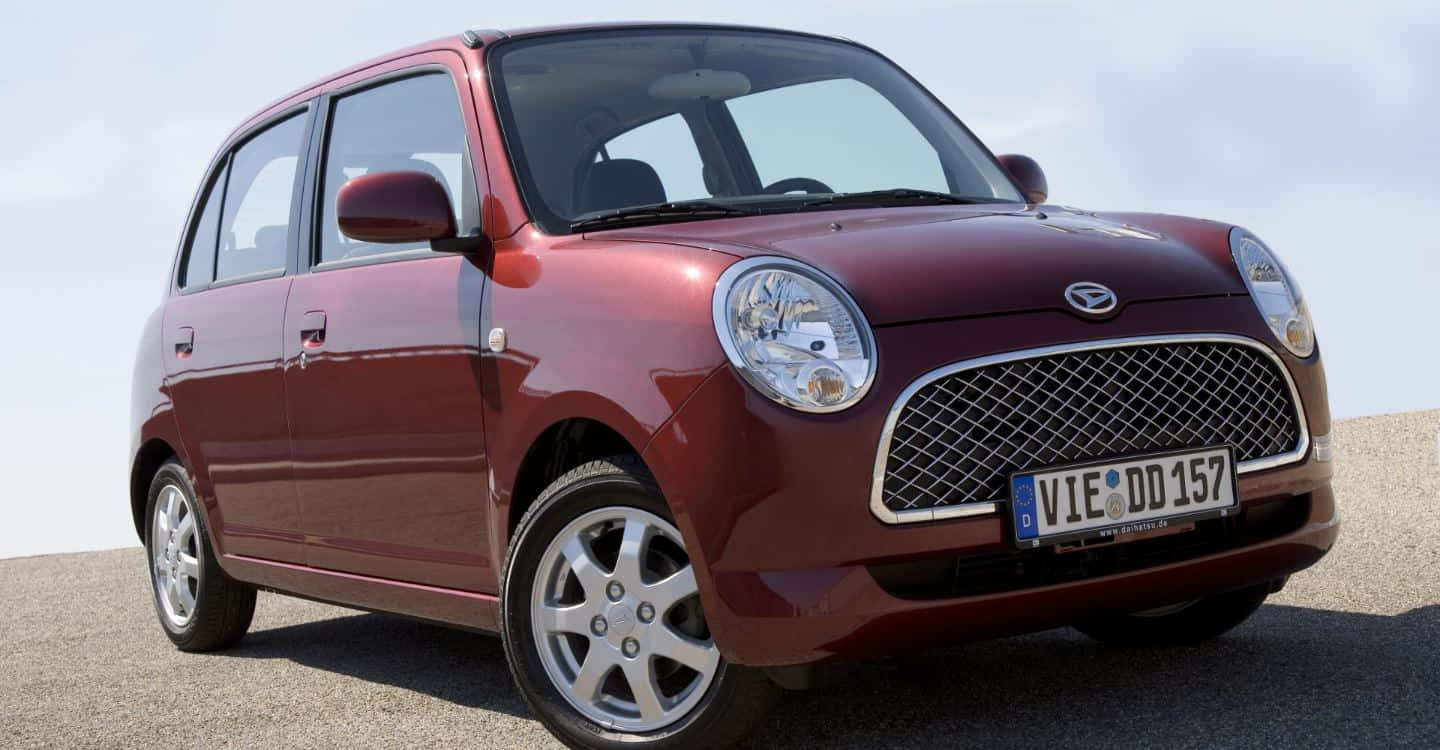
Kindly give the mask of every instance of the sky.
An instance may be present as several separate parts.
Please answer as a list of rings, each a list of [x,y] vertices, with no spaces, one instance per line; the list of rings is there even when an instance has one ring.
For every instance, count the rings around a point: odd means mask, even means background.
[[[1145,210],[1215,218],[1249,227],[1281,255],[1305,292],[1326,361],[1333,413],[1341,417],[1440,408],[1435,301],[1440,292],[1440,96],[1440,4],[1433,2],[1190,3],[876,2],[577,3],[354,2],[120,3],[83,0],[63,3],[8,3],[0,60],[0,219],[5,247],[0,283],[0,322],[9,340],[0,374],[0,465],[7,473],[0,557],[135,545],[127,501],[129,380],[140,325],[159,302],[182,222],[204,167],[228,131],[263,105],[330,72],[389,50],[465,30],[593,20],[694,20],[770,25],[848,37],[873,46],[918,77],[997,153],[1026,153],[1044,166],[1054,202],[1100,210]]]

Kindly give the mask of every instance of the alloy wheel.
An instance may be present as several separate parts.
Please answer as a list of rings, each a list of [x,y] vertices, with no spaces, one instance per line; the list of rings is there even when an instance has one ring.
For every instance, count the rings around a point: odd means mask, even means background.
[[[189,498],[176,484],[166,484],[160,491],[154,504],[151,539],[155,591],[165,618],[173,628],[184,628],[193,618],[200,586],[201,572],[200,555],[202,554],[194,508]]]
[[[703,698],[720,667],[720,656],[700,611],[695,576],[677,529],[663,518],[639,508],[618,506],[592,510],[570,522],[552,539],[541,558],[531,596],[531,621],[535,643],[546,673],[565,700],[586,717],[607,728],[630,732],[659,730],[681,719]]]

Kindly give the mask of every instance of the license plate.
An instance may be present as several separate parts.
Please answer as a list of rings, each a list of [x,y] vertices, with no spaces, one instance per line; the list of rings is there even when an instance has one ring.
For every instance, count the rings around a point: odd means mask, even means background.
[[[1011,478],[1011,503],[1017,545],[1035,547],[1163,529],[1181,519],[1188,520],[1229,514],[1237,508],[1236,475],[1231,447],[1222,446],[1084,463],[1014,474]]]

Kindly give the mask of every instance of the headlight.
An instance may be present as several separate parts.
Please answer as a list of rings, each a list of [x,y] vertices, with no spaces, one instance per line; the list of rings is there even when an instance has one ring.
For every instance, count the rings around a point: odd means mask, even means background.
[[[751,385],[773,400],[796,409],[812,412],[833,412],[847,408],[862,398],[872,383],[876,367],[874,336],[854,300],[836,283],[817,270],[799,262],[777,257],[754,257],[734,264],[718,279],[712,305],[714,325],[721,344],[732,364]]]
[[[1229,236],[1232,254],[1239,270],[1260,313],[1274,334],[1289,351],[1302,358],[1310,356],[1314,352],[1315,336],[1311,319],[1298,287],[1283,265],[1271,250],[1253,234],[1237,227],[1232,229]]]

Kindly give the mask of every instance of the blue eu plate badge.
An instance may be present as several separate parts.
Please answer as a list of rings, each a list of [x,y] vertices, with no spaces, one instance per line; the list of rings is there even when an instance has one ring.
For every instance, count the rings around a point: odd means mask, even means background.
[[[1018,539],[1034,539],[1038,533],[1038,529],[1036,513],[1035,481],[1033,476],[1014,476],[1012,480],[1013,511],[1016,527],[1016,535]]]

